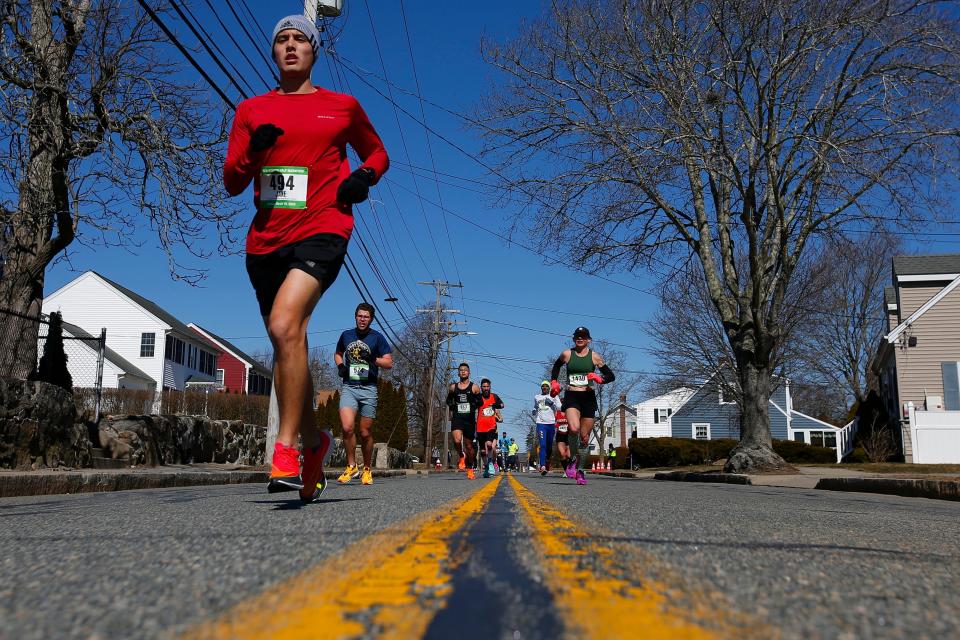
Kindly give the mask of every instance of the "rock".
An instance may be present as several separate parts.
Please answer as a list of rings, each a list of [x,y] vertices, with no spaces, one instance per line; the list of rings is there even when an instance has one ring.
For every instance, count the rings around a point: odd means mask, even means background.
[[[752,444],[745,444],[741,442],[731,452],[723,468],[724,473],[737,474],[779,471],[789,473],[796,472],[796,469],[789,464],[770,448]]]
[[[151,415],[147,416],[107,416],[101,421],[98,442],[115,459],[127,459],[131,465],[150,466],[215,462],[254,466],[263,465],[266,428],[237,421],[214,421],[202,416]]]
[[[86,425],[76,424],[77,414],[72,394],[64,389],[42,382],[0,378],[0,468],[28,469],[33,468],[71,466],[89,466],[91,445]]]

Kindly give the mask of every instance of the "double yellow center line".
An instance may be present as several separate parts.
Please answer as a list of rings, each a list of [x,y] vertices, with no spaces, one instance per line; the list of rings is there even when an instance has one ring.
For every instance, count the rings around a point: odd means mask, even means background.
[[[453,539],[483,511],[500,486],[503,476],[498,476],[460,503],[431,511],[366,537],[337,556],[233,607],[217,619],[187,631],[182,637],[212,639],[287,638],[422,638],[437,612],[445,607],[451,591],[451,578],[467,553],[453,547]],[[607,545],[591,545],[588,534],[551,505],[541,500],[512,476],[508,478],[531,533],[531,548],[538,550],[547,584],[567,637],[592,637],[595,633],[605,638],[711,638],[717,635],[690,621],[667,602],[666,589],[649,582],[624,578],[624,570],[641,573],[642,568],[624,564]]]

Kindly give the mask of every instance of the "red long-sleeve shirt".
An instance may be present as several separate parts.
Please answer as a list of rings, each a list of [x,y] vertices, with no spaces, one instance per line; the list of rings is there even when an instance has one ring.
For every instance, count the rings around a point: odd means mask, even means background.
[[[388,168],[389,160],[381,140],[357,100],[350,96],[318,88],[311,94],[281,94],[275,91],[243,101],[238,107],[230,135],[224,173],[224,184],[229,195],[237,195],[245,190],[250,181],[254,180],[254,201],[257,211],[247,236],[246,250],[252,254],[264,254],[319,233],[332,233],[349,239],[354,223],[350,205],[336,201],[338,185],[351,173],[345,146],[350,143],[364,163],[362,167],[374,170],[376,182]],[[266,167],[305,167],[308,172],[305,209],[261,205],[261,168]],[[257,127],[267,123],[276,125],[284,131],[273,146],[261,152],[250,151],[249,141]]]

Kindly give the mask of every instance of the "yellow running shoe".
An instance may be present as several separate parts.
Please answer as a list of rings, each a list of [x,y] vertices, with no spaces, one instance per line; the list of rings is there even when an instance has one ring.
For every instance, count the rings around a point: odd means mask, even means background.
[[[361,476],[361,481],[362,485],[373,485],[373,479],[371,469],[368,467],[364,467]]]
[[[337,480],[339,484],[345,484],[349,483],[351,479],[357,478],[361,474],[359,467],[355,464],[347,467]]]

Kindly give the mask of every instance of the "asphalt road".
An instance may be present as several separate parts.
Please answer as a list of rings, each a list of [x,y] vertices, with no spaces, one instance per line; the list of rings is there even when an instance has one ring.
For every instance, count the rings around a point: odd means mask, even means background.
[[[671,606],[722,638],[733,625],[739,636],[802,638],[960,638],[960,503],[877,495],[594,477],[585,488],[556,476],[518,476],[527,493],[554,506],[580,528],[579,537],[563,539],[577,555],[551,560],[594,566],[598,583],[610,576],[659,591]],[[417,531],[460,504],[488,481],[445,475],[380,479],[371,487],[330,487],[322,503],[302,507],[286,495],[272,496],[256,485],[0,499],[0,638],[128,638],[195,637],[198,623],[230,615],[232,608],[279,587],[295,573],[330,564],[348,547],[352,557],[339,559],[375,577],[382,564],[364,569],[367,536],[379,531]],[[560,601],[560,595],[540,554],[550,543],[541,530],[558,524],[536,525],[523,513],[533,502],[504,480],[475,509],[442,533],[448,543],[437,569],[450,577],[430,594],[446,603],[424,617],[421,636],[442,638],[557,638],[576,616],[583,627],[618,628],[622,637],[643,637],[646,623],[628,604],[593,614],[586,604],[572,616]],[[384,627],[373,625],[360,635],[377,635]]]

